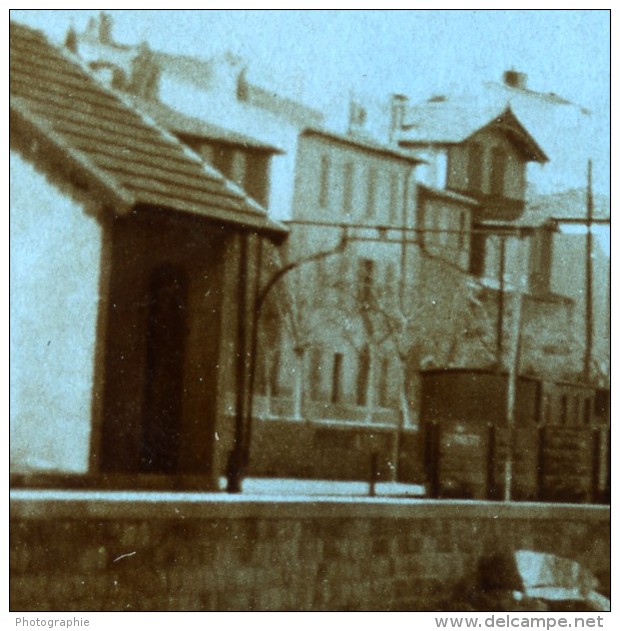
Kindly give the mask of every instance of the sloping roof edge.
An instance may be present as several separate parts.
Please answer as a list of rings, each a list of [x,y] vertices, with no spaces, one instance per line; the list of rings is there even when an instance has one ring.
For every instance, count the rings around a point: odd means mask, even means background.
[[[424,160],[400,151],[389,146],[373,143],[354,136],[342,134],[325,129],[314,127],[307,127],[301,131],[301,136],[318,136],[360,149],[360,150],[396,158],[414,165],[425,164]]]
[[[136,108],[141,110],[157,123],[176,135],[207,139],[212,140],[233,146],[274,154],[284,154],[283,149],[274,145],[266,143],[247,135],[225,127],[188,115],[173,108],[164,103],[151,101],[135,97],[131,97]]]
[[[419,183],[418,188],[426,194],[430,196],[449,200],[473,207],[478,207],[481,205],[479,201],[473,198],[444,189],[432,187],[421,183]]]
[[[457,128],[458,116],[450,111],[442,112],[440,120],[433,123],[426,123],[425,133],[418,137],[408,137],[407,133],[418,126],[413,124],[403,127],[398,138],[398,145],[402,147],[423,147],[427,146],[448,147],[463,143],[482,130],[496,126],[501,125],[503,117],[507,117],[513,126],[504,125],[504,129],[507,134],[513,136],[512,141],[522,145],[522,149],[529,159],[544,163],[549,161],[548,156],[524,126],[511,108],[509,104],[505,104],[501,107],[496,107],[473,125],[461,125]],[[450,120],[450,127],[448,131],[441,127],[446,120]],[[420,108],[423,104],[415,107]]]
[[[50,144],[54,146],[73,166],[91,178],[96,188],[107,197],[109,201],[120,214],[126,214],[135,203],[135,199],[127,195],[125,191],[121,190],[110,177],[99,169],[80,152],[76,151],[58,134],[53,130],[47,122],[34,114],[23,104],[20,98],[10,95],[10,114],[12,118],[12,122],[19,129],[33,135],[33,140],[42,137]]]
[[[534,160],[541,163],[545,163],[549,161],[548,157],[540,146],[527,130],[518,118],[509,105],[502,111],[502,112],[487,123],[467,136],[465,140],[470,138],[484,129],[503,125],[502,117],[507,116],[513,124],[517,125],[517,131],[510,126],[502,127],[511,135],[517,135],[519,140],[526,146],[526,153],[534,157]]]

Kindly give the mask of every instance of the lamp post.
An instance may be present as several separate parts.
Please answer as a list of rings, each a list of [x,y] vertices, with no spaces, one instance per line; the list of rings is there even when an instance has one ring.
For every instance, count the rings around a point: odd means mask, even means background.
[[[235,424],[235,436],[234,447],[229,456],[227,471],[227,493],[240,493],[243,472],[249,461],[253,415],[253,409],[258,346],[258,336],[260,316],[267,297],[275,285],[289,272],[305,264],[315,262],[324,258],[341,253],[345,248],[347,241],[346,229],[343,229],[343,234],[338,244],[332,249],[318,252],[291,262],[276,270],[261,289],[257,283],[252,306],[253,320],[251,332],[249,366],[247,373],[238,369],[239,376],[237,382],[237,407],[238,411]],[[261,242],[258,259],[259,263],[258,270],[259,274],[262,266],[262,244]],[[245,363],[245,357],[238,358],[238,363]],[[245,296],[242,302],[245,309]]]

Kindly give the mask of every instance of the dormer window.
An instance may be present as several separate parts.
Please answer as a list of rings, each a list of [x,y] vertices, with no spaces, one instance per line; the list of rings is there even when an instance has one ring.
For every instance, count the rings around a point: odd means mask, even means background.
[[[468,163],[467,168],[468,190],[478,192],[482,191],[482,179],[483,157],[483,148],[481,144],[476,142],[471,142],[468,147]]]

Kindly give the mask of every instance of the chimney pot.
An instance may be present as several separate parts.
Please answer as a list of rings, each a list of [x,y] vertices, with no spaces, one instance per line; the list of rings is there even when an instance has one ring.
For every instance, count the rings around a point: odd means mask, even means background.
[[[527,80],[528,78],[526,73],[521,72],[514,70],[508,70],[504,72],[503,77],[504,84],[510,87],[515,88],[522,89],[526,89],[527,85]]]

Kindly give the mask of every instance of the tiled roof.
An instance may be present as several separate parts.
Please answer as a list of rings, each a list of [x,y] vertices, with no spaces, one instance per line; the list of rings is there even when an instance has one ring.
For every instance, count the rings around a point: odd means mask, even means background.
[[[311,136],[319,136],[338,143],[348,145],[365,151],[403,160],[413,164],[422,164],[426,161],[416,157],[409,153],[395,149],[389,146],[373,142],[352,134],[341,134],[322,128],[310,127],[303,130],[302,135]]]
[[[498,124],[510,134],[515,142],[522,148],[530,159],[541,162],[548,161],[545,153],[528,132],[505,102],[501,107],[484,105],[478,102],[445,98],[438,98],[410,107],[403,123],[403,130],[398,137],[400,146],[413,146],[421,144],[457,144],[463,142],[485,127]]]
[[[133,97],[133,101],[139,109],[147,114],[162,126],[175,134],[184,135],[213,140],[227,144],[270,153],[283,153],[281,149],[254,138],[225,128],[182,113],[160,102]]]
[[[238,187],[226,181],[220,173],[204,164],[199,157],[187,149],[174,137],[138,111],[123,97],[102,85],[69,53],[50,44],[42,33],[12,22],[10,28],[10,103],[12,130],[20,130],[45,144],[73,166],[120,213],[141,206],[155,207],[200,215],[218,222],[281,234],[285,229],[267,218],[264,209],[244,195]]]

